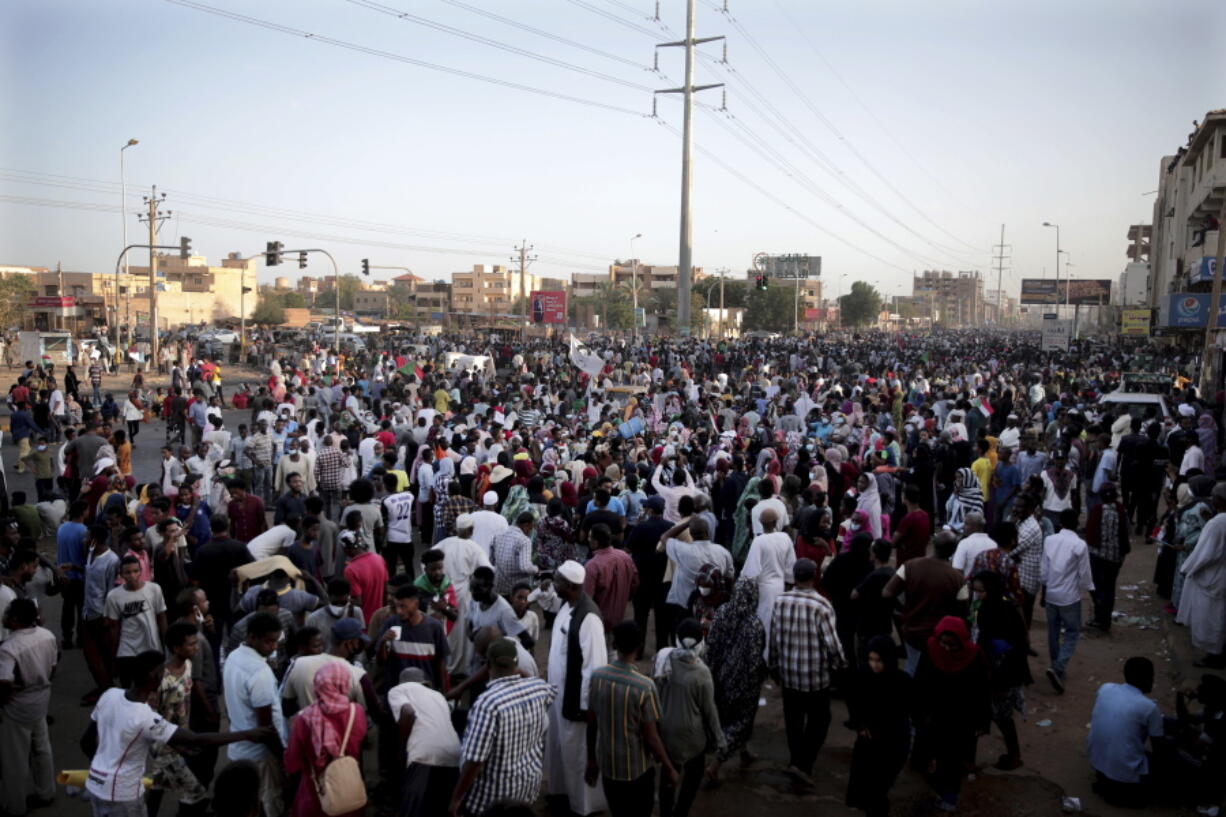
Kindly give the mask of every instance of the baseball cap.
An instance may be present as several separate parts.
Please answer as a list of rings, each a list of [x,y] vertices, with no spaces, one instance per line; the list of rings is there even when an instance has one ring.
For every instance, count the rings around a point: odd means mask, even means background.
[[[334,641],[346,641],[356,638],[360,639],[364,644],[369,643],[370,638],[364,631],[360,622],[353,618],[343,618],[333,624],[331,631]]]

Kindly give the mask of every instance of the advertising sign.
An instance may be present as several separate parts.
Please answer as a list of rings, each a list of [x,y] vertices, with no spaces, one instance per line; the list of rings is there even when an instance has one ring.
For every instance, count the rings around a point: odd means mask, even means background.
[[[807,321],[815,321],[819,320],[821,310],[814,308],[806,308],[804,311],[804,319]]]
[[[1213,272],[1216,267],[1216,258],[1211,256],[1202,257],[1194,270],[1190,271],[1189,276],[1190,283],[1211,282],[1214,276]]]
[[[1147,308],[1126,308],[1121,310],[1121,325],[1120,334],[1126,336],[1150,336],[1151,310]]]
[[[1042,329],[1042,351],[1067,351],[1071,335],[1071,321],[1051,320],[1045,320]]]
[[[567,293],[563,291],[531,291],[532,323],[565,324],[567,319]]]
[[[1111,279],[1076,279],[1068,282],[1049,279],[1023,279],[1021,283],[1020,303],[1054,305],[1067,303],[1077,305],[1105,305],[1109,303],[1112,283]],[[1065,294],[1066,285],[1069,290],[1067,299]]]
[[[1175,293],[1167,296],[1160,306],[1158,327],[1201,329],[1206,328],[1211,294],[1207,293]],[[1226,326],[1226,298],[1223,298],[1219,308],[1217,326],[1222,327]]]

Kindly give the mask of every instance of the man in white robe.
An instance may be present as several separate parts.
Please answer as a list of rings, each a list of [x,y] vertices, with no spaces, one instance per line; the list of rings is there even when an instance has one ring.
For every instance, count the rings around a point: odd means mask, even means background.
[[[587,707],[589,678],[592,671],[608,664],[603,622],[594,604],[582,591],[585,575],[583,566],[574,561],[566,561],[556,570],[554,581],[555,590],[565,603],[554,620],[548,663],[548,680],[559,692],[551,706],[545,763],[548,795],[567,797],[571,811],[581,816],[605,810],[606,804],[600,780],[590,787],[584,780],[586,765],[586,719],[582,716]],[[571,624],[577,610],[580,617],[578,644],[582,654],[579,658],[580,678],[567,685],[571,637]]]
[[[1186,559],[1180,569],[1185,578],[1176,621],[1187,626],[1193,645],[1207,653],[1207,657],[1195,665],[1219,668],[1226,666],[1226,602],[1226,512],[1226,483],[1218,483],[1212,490],[1212,500],[1216,515],[1206,523],[1193,550]]]
[[[492,567],[485,549],[472,539],[473,523],[471,515],[463,514],[455,518],[456,535],[442,540],[434,547],[444,552],[444,571],[455,589],[458,616],[447,638],[449,651],[447,671],[451,674],[467,675],[473,653],[473,643],[467,636],[466,611],[472,598],[470,584],[473,572],[480,566]]]

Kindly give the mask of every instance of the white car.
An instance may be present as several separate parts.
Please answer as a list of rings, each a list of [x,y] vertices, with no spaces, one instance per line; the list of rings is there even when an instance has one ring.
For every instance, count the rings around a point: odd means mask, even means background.
[[[1103,408],[1110,408],[1112,412],[1118,414],[1121,409],[1126,410],[1132,417],[1146,418],[1151,407],[1156,409],[1158,418],[1164,420],[1171,420],[1171,414],[1164,395],[1144,392],[1127,392],[1118,390],[1102,395],[1099,400],[1099,406]]]
[[[198,340],[227,344],[239,342],[239,335],[235,330],[227,329],[209,329],[199,336]]]

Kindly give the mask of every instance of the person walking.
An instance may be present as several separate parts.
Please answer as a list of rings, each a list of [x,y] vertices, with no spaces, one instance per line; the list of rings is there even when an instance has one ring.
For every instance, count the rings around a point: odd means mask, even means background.
[[[1110,631],[1115,603],[1116,584],[1123,561],[1130,549],[1127,511],[1119,501],[1116,486],[1106,482],[1099,491],[1100,502],[1092,508],[1088,515],[1086,529],[1086,539],[1090,557],[1091,574],[1094,586],[1091,596],[1095,613],[1089,625],[1106,632]]]
[[[716,707],[723,733],[724,744],[706,770],[711,780],[718,780],[721,765],[738,752],[743,764],[747,765],[755,758],[746,746],[752,735],[762,685],[767,675],[765,629],[757,616],[758,586],[756,579],[741,578],[736,581],[730,599],[719,607],[714,616],[708,633],[706,659],[711,668],[716,691]]]
[[[613,627],[612,638],[617,657],[607,665],[593,671],[590,677],[587,710],[587,765],[584,777],[589,786],[600,778],[611,817],[638,817],[651,813],[655,795],[655,769],[652,758],[659,762],[672,787],[679,784],[679,775],[670,760],[659,735],[658,725],[660,710],[655,686],[650,679],[638,672],[633,665],[641,650],[643,636],[634,621],[624,621]]]
[[[33,599],[17,598],[9,604],[3,615],[3,626],[8,635],[0,646],[0,774],[5,782],[0,794],[0,806],[7,815],[24,815],[30,808],[50,805],[55,795],[54,763],[47,722],[52,678],[58,659],[57,639],[51,632],[38,625],[39,613]]]
[[[1211,491],[1214,516],[1206,522],[1191,553],[1178,569],[1185,578],[1176,621],[1187,626],[1193,645],[1206,653],[1206,657],[1195,663],[1198,666],[1217,669],[1226,666],[1226,601],[1223,597],[1221,589],[1226,581],[1226,512],[1226,483],[1219,483]]]
[[[768,639],[768,667],[771,675],[781,686],[790,762],[787,772],[803,783],[812,785],[811,772],[817,755],[825,741],[831,720],[830,701],[833,674],[847,665],[836,629],[834,609],[816,590],[817,566],[811,559],[800,559],[793,565],[794,587],[777,598],[773,607]]]
[[[759,600],[758,615],[767,631],[768,639],[770,634],[770,625],[775,600],[784,592],[786,583],[791,579],[792,570],[796,560],[796,551],[791,537],[778,530],[779,514],[772,508],[766,508],[760,517],[763,532],[755,536],[751,543],[741,575],[748,578],[756,578],[759,584]]]
[[[1068,664],[1074,654],[1082,622],[1081,598],[1084,592],[1094,590],[1087,543],[1076,534],[1078,512],[1070,507],[1060,512],[1061,531],[1046,538],[1040,568],[1041,581],[1045,588],[1045,608],[1047,620],[1049,654],[1051,665],[1046,672],[1047,678],[1057,693],[1064,692]]]
[[[660,781],[659,798],[661,817],[688,817],[703,777],[708,747],[723,749],[725,742],[715,702],[715,693],[711,672],[697,653],[703,639],[702,625],[694,618],[686,618],[678,625],[676,636],[677,647],[667,650],[667,655],[657,656],[655,677],[661,713],[658,729],[671,762],[681,775],[680,786],[663,776]]]
[[[905,593],[905,598],[900,617],[900,632],[906,651],[906,672],[913,677],[927,643],[937,623],[944,617],[961,612],[969,595],[963,573],[952,567],[949,561],[958,545],[954,533],[942,530],[933,540],[933,556],[913,559],[901,565],[882,591],[883,598],[894,598]]]
[[[323,664],[313,676],[314,702],[299,712],[294,719],[284,757],[284,771],[290,775],[299,775],[299,783],[290,814],[294,817],[356,817],[365,813],[365,806],[338,816],[324,812],[320,802],[318,784],[329,763],[341,757],[351,757],[361,761],[362,743],[367,730],[366,712],[358,704],[351,701],[352,672],[346,665],[340,662]]]
[[[255,764],[260,772],[259,797],[266,817],[280,817],[284,812],[284,779],[281,747],[285,745],[285,726],[276,679],[267,659],[277,651],[283,632],[283,626],[278,616],[270,612],[256,612],[246,619],[246,636],[244,642],[227,657],[222,676],[226,709],[232,730],[246,730],[272,726],[277,730],[258,742],[248,739],[239,741],[229,748],[228,754],[231,761],[247,760]]]
[[[911,744],[911,711],[913,706],[912,679],[898,667],[898,649],[890,635],[878,635],[868,640],[865,651],[865,667],[859,671],[849,702],[851,724],[858,734],[853,749],[845,802],[848,806],[862,810],[870,817],[887,817],[889,810],[888,792],[905,764]]]
[[[973,613],[972,636],[989,661],[992,704],[992,719],[1000,731],[1007,751],[996,760],[995,767],[1004,771],[1011,771],[1022,766],[1018,734],[1013,718],[1013,712],[1025,713],[1024,687],[1032,682],[1027,657],[1029,642],[1024,620],[1013,595],[1008,589],[1001,574],[993,570],[984,570],[972,576]]]

